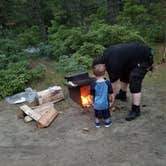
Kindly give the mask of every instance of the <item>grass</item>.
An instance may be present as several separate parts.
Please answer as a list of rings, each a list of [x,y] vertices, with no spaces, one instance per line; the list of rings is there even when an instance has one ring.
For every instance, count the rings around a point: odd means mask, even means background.
[[[32,65],[42,64],[44,65],[46,69],[45,73],[45,77],[40,80],[36,80],[31,83],[30,86],[35,89],[40,90],[45,89],[51,86],[57,85],[58,86],[64,86],[64,75],[63,75],[60,73],[56,71],[56,69],[55,62],[51,60],[45,59],[34,59],[36,60],[32,60],[34,61],[30,63],[34,63]]]

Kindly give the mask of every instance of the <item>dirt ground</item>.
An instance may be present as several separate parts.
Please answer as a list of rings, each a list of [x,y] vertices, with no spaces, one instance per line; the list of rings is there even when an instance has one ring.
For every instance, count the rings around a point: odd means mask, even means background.
[[[143,83],[143,93],[141,109],[142,109],[142,116],[131,122],[126,122],[124,119],[130,106],[130,97],[128,93],[128,103],[118,102],[116,104],[117,108],[112,117],[113,125],[109,128],[102,127],[98,129],[95,128],[94,121],[93,112],[81,112],[76,105],[67,99],[63,102],[59,103],[58,109],[61,113],[51,126],[45,129],[40,129],[36,128],[35,122],[26,123],[21,119],[17,118],[16,113],[19,108],[18,106],[9,105],[3,101],[0,102],[0,166],[165,166],[166,164],[166,84],[166,65],[164,64],[157,68],[151,78],[149,73]],[[90,131],[83,131],[83,128],[88,128]]]

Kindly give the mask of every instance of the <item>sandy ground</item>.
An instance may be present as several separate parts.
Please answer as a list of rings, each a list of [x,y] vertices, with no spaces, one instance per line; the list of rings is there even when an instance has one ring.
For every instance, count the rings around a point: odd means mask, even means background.
[[[22,119],[17,118],[16,113],[19,108],[18,106],[9,105],[3,101],[0,102],[0,166],[165,166],[166,164],[166,82],[166,74],[160,76],[160,73],[165,73],[166,65],[163,65],[158,68],[152,77],[147,76],[144,82],[143,88],[142,107],[142,116],[131,122],[126,122],[124,119],[130,106],[130,99],[127,103],[119,102],[116,103],[118,108],[112,117],[113,125],[109,128],[102,127],[98,129],[95,128],[94,121],[93,112],[81,112],[76,105],[71,102],[70,101],[68,109],[60,110],[62,112],[49,128],[41,129],[36,128],[35,122],[28,123],[24,123]],[[83,128],[88,128],[90,131],[83,131]],[[59,105],[63,106],[63,102]]]

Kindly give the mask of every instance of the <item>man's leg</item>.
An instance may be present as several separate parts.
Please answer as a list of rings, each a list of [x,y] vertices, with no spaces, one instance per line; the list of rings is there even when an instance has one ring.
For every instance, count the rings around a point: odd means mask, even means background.
[[[129,121],[133,120],[139,116],[140,116],[140,110],[141,94],[141,89],[142,81],[147,71],[143,68],[135,67],[137,68],[134,68],[130,75],[130,90],[132,97],[132,102],[131,111],[129,111],[128,116],[126,118],[127,121]]]
[[[120,88],[121,90],[126,92],[127,91],[128,83],[124,82],[121,81],[120,84]]]
[[[126,101],[127,99],[127,91],[128,83],[126,82],[121,81],[120,84],[120,89],[117,95],[116,94],[116,99],[118,99],[122,101]]]
[[[133,105],[139,106],[141,101],[141,92],[137,93],[133,93],[131,94],[132,96],[132,101]]]
[[[117,82],[119,81],[115,81],[111,83],[113,91],[114,96],[116,96],[117,92]]]

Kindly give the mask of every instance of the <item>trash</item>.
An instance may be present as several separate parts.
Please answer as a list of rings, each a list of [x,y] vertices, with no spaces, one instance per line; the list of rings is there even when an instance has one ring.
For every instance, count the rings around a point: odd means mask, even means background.
[[[20,100],[16,100],[14,103],[14,104],[18,104],[26,101],[26,98],[25,97],[21,97],[21,99]]]
[[[86,132],[89,132],[89,128],[83,128],[82,130]]]
[[[12,96],[6,97],[5,100],[6,101],[10,104],[16,104],[26,102],[31,103],[35,100],[37,96],[37,92],[34,90],[31,89],[33,88],[27,88],[26,87],[25,92],[23,92],[16,94]]]
[[[39,53],[40,49],[38,48],[32,47],[28,47],[30,48],[24,49],[25,52],[33,54],[34,53]]]

